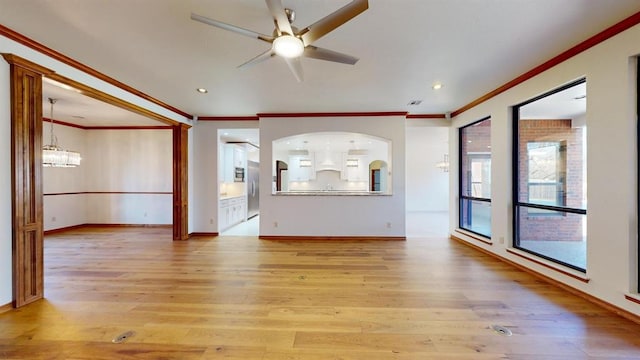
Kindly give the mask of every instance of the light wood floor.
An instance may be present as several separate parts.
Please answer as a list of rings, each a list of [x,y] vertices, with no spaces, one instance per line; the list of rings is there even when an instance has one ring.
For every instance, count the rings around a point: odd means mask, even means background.
[[[444,238],[410,239],[405,242],[271,242],[248,237],[204,238],[172,243],[170,229],[137,228],[119,229],[89,228],[48,236],[45,241],[46,300],[0,315],[0,359],[218,359],[400,359],[640,359],[640,326],[613,314],[465,246]],[[513,337],[502,336],[488,328],[495,323],[513,330]],[[129,329],[136,333],[124,343],[114,344],[110,340]]]

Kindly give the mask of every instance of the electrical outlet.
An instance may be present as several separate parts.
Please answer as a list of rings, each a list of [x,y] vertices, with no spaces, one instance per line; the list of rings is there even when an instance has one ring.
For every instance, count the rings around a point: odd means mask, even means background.
[[[505,240],[504,237],[505,236],[501,236],[499,239],[499,243],[503,244]]]
[[[273,224],[274,228],[277,228],[278,227],[278,223],[276,220]]]
[[[53,222],[56,222],[57,218],[55,216],[51,218],[52,223]]]
[[[213,224],[213,218],[210,218],[210,224]]]
[[[146,213],[148,212],[144,212],[144,217],[147,217],[148,214]]]
[[[391,228],[392,226],[391,222],[387,222],[386,225],[387,228]]]

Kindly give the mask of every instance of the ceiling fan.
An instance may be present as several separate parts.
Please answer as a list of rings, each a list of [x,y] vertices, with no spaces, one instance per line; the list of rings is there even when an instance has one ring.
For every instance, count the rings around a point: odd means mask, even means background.
[[[291,25],[295,18],[294,10],[284,8],[281,0],[265,0],[275,23],[275,28],[272,35],[266,35],[192,13],[190,19],[263,41],[271,44],[271,48],[237,67],[241,68],[251,66],[266,60],[277,55],[283,58],[294,75],[299,82],[303,80],[303,72],[300,57],[303,56],[316,59],[354,65],[359,59],[346,54],[310,45],[314,42],[361,13],[368,8],[368,0],[354,0],[336,11],[301,30]]]

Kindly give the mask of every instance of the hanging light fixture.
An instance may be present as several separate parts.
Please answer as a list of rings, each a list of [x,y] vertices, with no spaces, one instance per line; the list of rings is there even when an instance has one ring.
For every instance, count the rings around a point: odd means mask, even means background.
[[[58,99],[48,98],[50,105],[50,143],[43,146],[43,167],[75,167],[80,165],[81,158],[78,152],[64,150],[57,146],[57,138],[54,134],[53,119],[53,107],[57,100]]]
[[[444,172],[448,172],[449,170],[449,159],[448,154],[444,154],[444,156],[443,161],[436,163],[436,167],[440,169]]]

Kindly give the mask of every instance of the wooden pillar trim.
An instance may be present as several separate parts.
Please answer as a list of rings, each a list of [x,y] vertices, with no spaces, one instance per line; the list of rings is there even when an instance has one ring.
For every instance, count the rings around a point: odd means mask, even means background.
[[[42,192],[42,75],[52,71],[29,61],[10,54],[3,54],[4,59],[10,64],[11,121],[12,191],[12,220],[13,306],[19,307],[43,298],[44,293],[43,274],[43,215]]]
[[[190,126],[186,124],[173,125],[173,240],[188,240],[188,130]]]
[[[22,68],[33,72],[42,75],[47,75],[55,73],[50,69],[13,54],[3,53],[2,52],[2,56],[9,64],[18,66]]]

